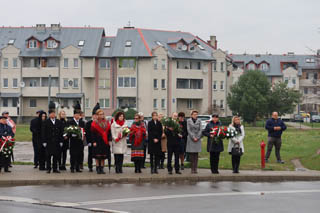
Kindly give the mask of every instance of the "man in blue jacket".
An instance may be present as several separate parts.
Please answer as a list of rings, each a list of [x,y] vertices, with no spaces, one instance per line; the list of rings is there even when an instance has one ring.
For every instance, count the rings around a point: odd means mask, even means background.
[[[265,159],[267,163],[274,145],[275,147],[275,152],[277,160],[277,162],[282,164],[285,162],[281,160],[280,154],[280,150],[282,141],[281,138],[282,132],[286,130],[287,127],[286,126],[282,120],[278,117],[278,113],[277,112],[273,112],[272,114],[272,118],[268,120],[267,120],[265,129],[266,128],[268,131],[268,142],[267,153]]]

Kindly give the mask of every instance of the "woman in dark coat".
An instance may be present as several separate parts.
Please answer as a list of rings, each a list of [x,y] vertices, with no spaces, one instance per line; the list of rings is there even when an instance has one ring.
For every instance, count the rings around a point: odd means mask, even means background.
[[[151,174],[156,173],[158,173],[157,169],[159,164],[161,155],[162,155],[161,144],[161,138],[163,133],[163,129],[162,125],[160,121],[158,121],[158,116],[157,112],[153,112],[152,115],[152,119],[148,124],[148,153],[150,154]]]
[[[38,149],[39,153],[38,152],[39,160],[39,170],[41,171],[45,171],[46,169],[46,149],[43,145],[42,136],[42,127],[45,120],[47,120],[47,113],[43,111],[41,111],[38,118],[38,122],[37,129],[38,133],[37,134],[38,136],[37,141],[38,145]]]
[[[131,160],[134,162],[135,166],[135,173],[141,173],[141,169],[143,165],[144,155],[144,144],[146,136],[146,129],[143,122],[139,114],[136,114],[134,118],[134,120],[135,120],[130,129],[130,135],[129,135],[131,146]]]
[[[213,137],[215,136],[209,132],[211,132],[213,128],[222,126],[221,125],[221,123],[219,121],[219,117],[217,114],[213,114],[215,115],[212,115],[212,119],[207,125],[204,131],[203,130],[203,135],[208,137],[207,144],[207,150],[210,154],[210,160],[211,172],[214,174],[219,174],[218,167],[219,163],[220,153],[224,151],[223,140],[216,137]]]
[[[93,149],[93,157],[95,158],[96,162],[96,168],[97,174],[105,174],[104,169],[105,163],[105,159],[109,158],[111,154],[110,149],[110,143],[112,139],[111,136],[111,126],[108,120],[105,119],[105,117],[104,110],[100,109],[96,111],[96,114],[98,118],[92,122],[91,127],[91,133]]]
[[[62,145],[61,151],[61,155],[59,159],[59,170],[61,171],[66,170],[66,163],[67,155],[67,151],[69,148],[69,141],[67,137],[65,136],[64,135],[63,147]],[[65,111],[61,110],[59,113],[58,118],[61,122],[63,130],[67,125],[66,115]]]

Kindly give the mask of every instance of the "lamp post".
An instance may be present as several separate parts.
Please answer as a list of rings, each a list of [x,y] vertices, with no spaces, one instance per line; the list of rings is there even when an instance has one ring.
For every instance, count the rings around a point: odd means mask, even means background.
[[[48,82],[48,109],[51,101],[51,75],[49,75]]]

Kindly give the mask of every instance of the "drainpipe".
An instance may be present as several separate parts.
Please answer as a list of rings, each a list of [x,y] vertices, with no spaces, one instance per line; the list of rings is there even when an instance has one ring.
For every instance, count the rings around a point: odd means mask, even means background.
[[[136,94],[136,108],[139,113],[139,72],[138,57],[136,57],[136,78],[137,76],[136,83],[136,91],[137,89]]]
[[[227,117],[227,111],[228,113],[227,104],[227,98],[228,84],[228,71],[227,66],[228,68],[227,64],[228,62],[226,59],[225,65],[226,63],[226,68],[225,83],[225,102],[224,100],[225,104],[224,102],[225,106],[225,117]]]
[[[170,59],[167,54],[167,116],[169,116],[171,111],[171,101],[170,92],[171,88],[170,73],[169,75],[170,71],[170,66],[169,59]]]
[[[80,66],[80,80],[81,78],[80,83],[80,92],[82,95],[82,103],[84,115],[85,115],[85,94],[83,92],[83,61],[81,57],[80,59],[80,63],[81,61]]]
[[[20,85],[20,81],[21,83],[23,79],[22,78],[22,72],[23,60],[21,56],[20,58],[20,80],[19,85],[20,89],[19,104],[18,103],[19,109],[18,122],[20,123],[22,122],[23,110],[22,111],[23,107],[23,102],[22,89],[23,89]]]

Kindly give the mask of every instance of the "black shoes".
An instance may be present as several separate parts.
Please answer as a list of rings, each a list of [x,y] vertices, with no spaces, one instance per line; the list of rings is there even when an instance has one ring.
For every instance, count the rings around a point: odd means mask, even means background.
[[[60,171],[58,170],[53,170],[53,173],[60,173]]]
[[[168,174],[171,175],[174,173],[171,171],[169,171]]]
[[[181,170],[184,170],[184,164],[181,164]]]
[[[93,169],[91,168],[89,168],[89,172],[93,172]]]
[[[60,166],[59,169],[61,171],[66,171],[67,170],[65,166]]]
[[[178,170],[177,169],[176,174],[183,174]]]

